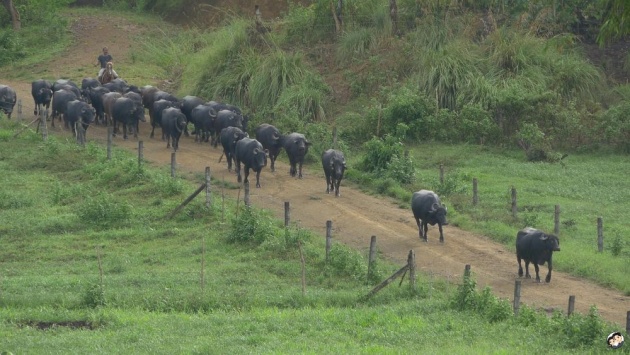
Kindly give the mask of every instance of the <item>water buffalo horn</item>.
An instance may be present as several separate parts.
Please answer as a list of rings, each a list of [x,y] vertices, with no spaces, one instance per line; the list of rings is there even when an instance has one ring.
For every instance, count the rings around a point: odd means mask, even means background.
[[[540,236],[540,240],[547,240],[548,238],[549,237],[545,234],[544,234]]]

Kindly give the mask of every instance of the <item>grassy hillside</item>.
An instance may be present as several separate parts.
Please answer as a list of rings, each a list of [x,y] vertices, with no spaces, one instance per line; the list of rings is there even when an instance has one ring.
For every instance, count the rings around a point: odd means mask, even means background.
[[[136,157],[115,148],[109,161],[104,147],[89,143],[84,149],[63,137],[50,137],[45,143],[37,133],[28,130],[15,139],[14,134],[22,126],[0,117],[0,163],[3,173],[0,241],[4,247],[0,250],[0,350],[15,353],[84,353],[88,352],[179,353],[233,352],[246,353],[353,353],[376,352],[409,353],[470,353],[471,346],[476,352],[561,353],[576,351],[599,352],[601,339],[612,328],[599,318],[595,309],[588,315],[576,314],[569,319],[559,312],[551,317],[523,305],[518,317],[512,316],[510,302],[493,297],[489,289],[477,290],[473,278],[465,278],[458,288],[440,279],[418,275],[416,287],[391,285],[368,300],[360,300],[376,283],[399,267],[378,259],[374,276],[368,278],[366,262],[362,256],[336,243],[326,264],[323,242],[306,231],[293,228],[286,230],[263,210],[240,208],[232,200],[224,204],[216,198],[209,209],[199,197],[171,220],[163,218],[197,187],[196,181],[170,177],[168,171],[138,164]],[[305,257],[307,288],[302,292],[299,241]]]

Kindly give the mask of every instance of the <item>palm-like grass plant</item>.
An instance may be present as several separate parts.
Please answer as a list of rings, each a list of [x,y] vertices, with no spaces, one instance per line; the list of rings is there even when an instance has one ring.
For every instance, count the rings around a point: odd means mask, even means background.
[[[307,72],[302,53],[300,52],[288,53],[281,50],[277,49],[265,57],[260,64],[255,74],[251,79],[249,89],[249,96],[251,104],[255,107],[265,106],[270,107],[275,105],[282,92],[294,84],[301,82]]]

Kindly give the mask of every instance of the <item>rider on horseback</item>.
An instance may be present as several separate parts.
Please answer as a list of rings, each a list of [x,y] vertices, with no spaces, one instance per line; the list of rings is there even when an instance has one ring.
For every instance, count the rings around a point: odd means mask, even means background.
[[[97,62],[98,61],[96,65],[100,65],[101,68],[98,73],[98,79],[100,82],[103,75],[103,74],[106,69],[107,65],[108,62],[112,62],[113,58],[112,57],[108,52],[108,48],[107,47],[103,47],[103,54],[99,55],[99,57],[97,58]],[[118,74],[112,69],[114,76],[114,78],[118,78]]]

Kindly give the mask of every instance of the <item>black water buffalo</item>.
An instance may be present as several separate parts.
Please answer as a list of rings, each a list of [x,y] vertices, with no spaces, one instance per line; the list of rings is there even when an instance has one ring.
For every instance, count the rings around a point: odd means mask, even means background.
[[[254,139],[248,138],[243,138],[236,143],[235,156],[237,179],[239,183],[242,181],[241,174],[241,162],[244,166],[245,174],[244,182],[248,184],[249,169],[252,169],[256,174],[256,187],[259,188],[261,187],[259,180],[260,173],[267,162],[267,153],[263,148],[261,143]]]
[[[437,194],[432,191],[426,190],[421,190],[413,193],[411,201],[411,208],[418,226],[420,239],[427,242],[427,238],[428,224],[434,225],[437,223],[439,228],[440,238],[440,242],[444,243],[443,230],[443,226],[448,224],[446,217],[447,211],[446,207],[442,205]]]
[[[162,99],[170,101],[176,103],[178,108],[181,108],[181,103],[179,99],[175,96],[167,92],[160,90],[150,90],[146,99],[143,96],[143,104],[147,104],[149,106],[144,106],[148,108],[150,120],[152,120],[154,115],[153,106],[154,103]]]
[[[96,88],[101,86],[100,81],[99,83],[98,79],[87,77],[82,79],[81,88],[81,93],[83,97],[87,99],[87,102],[91,104],[91,94],[90,96],[91,89]]]
[[[7,116],[10,119],[15,105],[17,101],[17,96],[15,90],[10,87],[6,85],[0,85],[0,108]]]
[[[138,137],[139,127],[138,126],[139,121],[145,121],[143,107],[135,101],[126,97],[119,97],[113,102],[112,111],[113,126],[114,126],[113,134],[115,136],[118,131],[118,123],[122,123],[123,127],[123,139],[128,139],[127,131],[129,127],[133,128],[134,139]]]
[[[545,279],[547,283],[551,281],[552,265],[552,256],[554,251],[560,251],[559,240],[557,236],[551,234],[547,234],[539,230],[527,227],[517,232],[516,243],[516,251],[519,268],[518,273],[519,277],[523,277],[523,270],[521,264],[521,258],[525,261],[525,278],[531,278],[529,271],[529,262],[533,263],[536,274],[536,281],[540,283],[539,270],[539,265],[543,265],[546,261],[548,265],[548,273]]]
[[[232,171],[232,163],[234,159],[235,151],[236,147],[236,143],[242,139],[248,137],[247,133],[243,132],[240,128],[234,127],[228,127],[223,129],[220,133],[220,137],[221,143],[223,147],[224,154],[227,160],[228,166],[228,171]]]
[[[299,176],[297,177],[302,178],[302,167],[304,159],[308,151],[308,149],[312,142],[307,141],[304,135],[299,133],[294,132],[284,136],[282,140],[282,144],[289,158],[290,166],[290,170],[289,172],[292,177]]]
[[[243,130],[243,117],[235,112],[228,110],[222,110],[217,112],[216,118],[214,121],[214,135],[212,141],[213,147],[217,147],[220,133],[222,129],[229,127],[237,127]]]
[[[103,106],[104,110],[104,122],[105,126],[113,124],[113,108],[114,104],[117,99],[122,97],[121,93],[113,91],[114,92],[109,92],[102,95]]]
[[[263,123],[256,128],[255,135],[256,139],[263,145],[264,149],[268,150],[271,163],[270,167],[272,172],[276,171],[275,170],[275,161],[280,152],[282,148],[282,136],[277,128],[269,124]]]
[[[31,87],[31,91],[34,101],[35,106],[34,109],[34,115],[41,114],[43,107],[47,110],[49,109],[53,94],[52,87],[52,83],[46,80],[40,79],[32,82]]]
[[[104,87],[100,86],[98,87],[88,89],[89,101],[95,110],[96,116],[95,120],[97,124],[105,122],[104,117],[104,105],[103,96],[108,93],[110,93],[109,89]]]
[[[242,110],[238,107],[234,105],[220,102],[213,101],[209,101],[209,102],[205,104],[212,106],[217,113],[222,110],[226,110],[231,111],[238,115],[242,117],[242,130],[247,133],[248,128],[248,124],[249,118],[247,115],[243,115]]]
[[[151,130],[150,138],[154,138],[154,131],[157,126],[163,127],[162,122],[162,117],[164,109],[174,107],[178,107],[178,103],[167,100],[161,99],[154,102],[152,112],[153,110],[153,117],[149,119],[152,127],[152,132]],[[162,129],[162,140],[167,139],[163,128]]]
[[[162,127],[163,133],[166,137],[167,143],[167,148],[171,148],[171,140],[172,142],[172,148],[177,152],[179,140],[187,124],[187,120],[185,116],[179,108],[173,107],[168,107],[162,111]]]
[[[213,136],[215,131],[214,130],[217,113],[211,105],[202,104],[193,108],[191,112],[191,121],[195,128],[195,142],[207,142],[211,136]]]
[[[186,95],[188,96],[183,97],[181,101],[181,110],[184,114],[189,122],[193,122],[191,115],[193,109],[199,105],[203,104],[204,100],[196,96]]]
[[[326,192],[329,193],[331,189],[335,192],[335,196],[340,196],[339,188],[346,166],[344,154],[340,151],[332,149],[329,149],[322,153],[322,163],[327,185]]]
[[[67,103],[71,101],[80,99],[80,96],[78,96],[73,92],[65,89],[61,89],[53,92],[52,106],[51,124],[54,128],[55,118],[61,120],[62,115],[64,115],[66,111],[67,107]]]
[[[102,85],[104,87],[108,88],[110,91],[115,92],[122,94],[126,93],[130,91],[130,87],[126,81],[122,79],[118,78],[113,80],[112,81]]]
[[[85,131],[94,120],[95,116],[95,110],[87,103],[83,101],[78,100],[68,101],[66,111],[64,114],[64,120],[67,126],[71,126],[70,127],[73,133],[76,137],[76,124],[80,123]]]
[[[149,110],[153,103],[154,102],[153,97],[154,93],[160,90],[156,87],[149,85],[147,85],[140,88],[140,93],[142,97],[143,107]]]
[[[77,96],[80,97],[81,95],[81,91],[78,85],[74,82],[70,80],[66,79],[58,79],[52,84],[52,88],[53,92],[67,87],[65,86],[68,85],[76,89],[76,91],[72,89],[70,90],[76,93],[77,90],[78,92]]]

